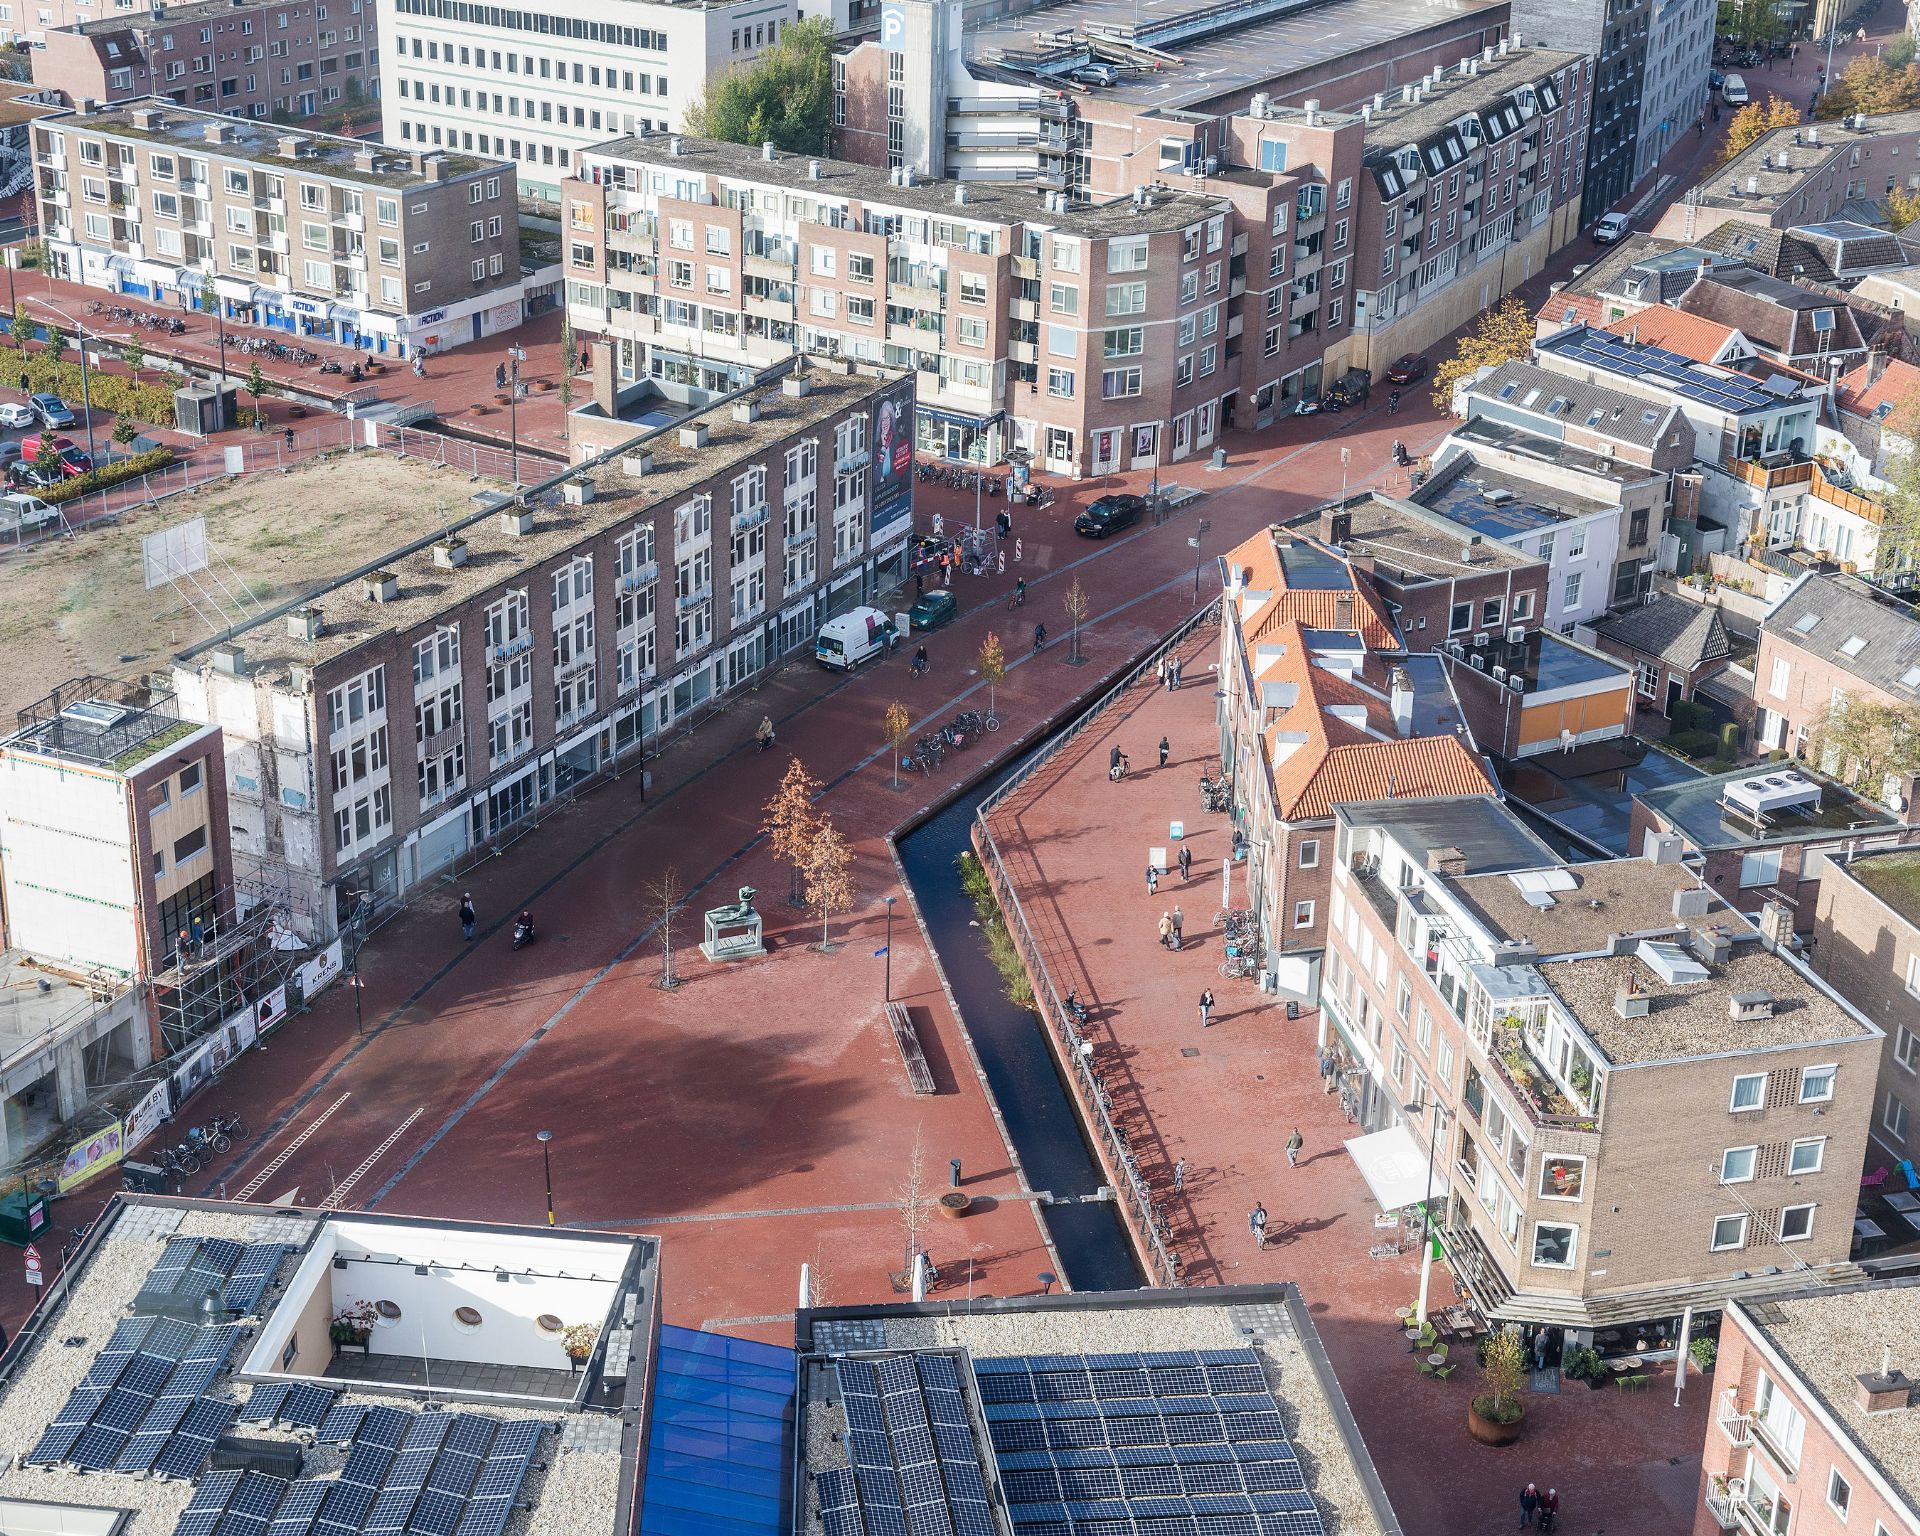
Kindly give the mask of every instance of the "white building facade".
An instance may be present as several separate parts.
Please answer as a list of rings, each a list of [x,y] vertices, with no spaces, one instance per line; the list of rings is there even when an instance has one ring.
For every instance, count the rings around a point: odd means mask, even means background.
[[[462,0],[379,0],[378,25],[383,30],[382,137],[392,145],[502,156],[517,162],[522,196],[557,201],[559,182],[573,173],[580,149],[626,134],[679,127],[709,81],[755,58],[799,15],[794,0],[713,0],[709,3],[670,4],[633,0],[582,0],[563,8],[510,9]]]

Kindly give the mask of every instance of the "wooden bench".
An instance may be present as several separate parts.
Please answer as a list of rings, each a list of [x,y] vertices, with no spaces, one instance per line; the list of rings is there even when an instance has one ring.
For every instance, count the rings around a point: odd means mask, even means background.
[[[935,1081],[920,1042],[908,1008],[902,1003],[890,1002],[885,1005],[887,1017],[897,1046],[902,1056],[912,1090],[916,1094],[933,1094],[937,1091]]]

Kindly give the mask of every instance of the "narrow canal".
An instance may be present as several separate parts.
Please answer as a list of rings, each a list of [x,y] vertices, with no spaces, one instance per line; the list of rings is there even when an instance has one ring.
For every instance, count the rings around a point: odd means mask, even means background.
[[[961,887],[955,860],[971,847],[970,834],[978,804],[1022,764],[1017,763],[954,802],[912,832],[898,844],[901,861],[1031,1187],[1060,1197],[1093,1195],[1105,1182],[1099,1163],[1084,1138],[1071,1095],[1059,1075],[1038,1018],[1008,1000],[1001,977],[988,958],[970,902]],[[1040,1211],[1073,1291],[1131,1289],[1146,1284],[1115,1204],[1103,1202],[1055,1204]]]

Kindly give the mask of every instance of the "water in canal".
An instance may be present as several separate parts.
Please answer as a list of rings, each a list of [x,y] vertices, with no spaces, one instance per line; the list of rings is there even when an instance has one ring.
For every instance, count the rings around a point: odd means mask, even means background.
[[[954,860],[969,847],[977,805],[1021,765],[1017,764],[960,798],[906,836],[898,845],[901,861],[1031,1188],[1060,1196],[1092,1194],[1105,1182],[1096,1158],[1085,1141],[1069,1091],[1060,1078],[1037,1017],[1010,1002],[973,920],[973,909],[960,884]],[[1110,1202],[1055,1204],[1040,1211],[1074,1291],[1133,1289],[1145,1283],[1116,1206]]]

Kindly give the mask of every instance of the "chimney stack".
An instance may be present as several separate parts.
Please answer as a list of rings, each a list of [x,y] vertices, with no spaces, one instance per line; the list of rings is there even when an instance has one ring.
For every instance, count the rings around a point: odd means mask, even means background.
[[[1456,847],[1429,848],[1426,860],[1428,871],[1441,875],[1458,878],[1466,876],[1467,870],[1467,859],[1463,852]]]

